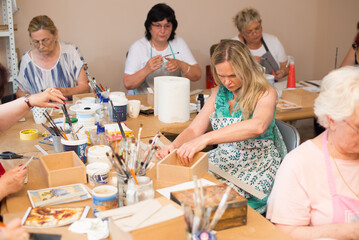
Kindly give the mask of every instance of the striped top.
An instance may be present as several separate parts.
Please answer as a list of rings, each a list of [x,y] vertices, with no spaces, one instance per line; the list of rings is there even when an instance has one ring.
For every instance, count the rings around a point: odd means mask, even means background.
[[[19,87],[22,91],[27,92],[31,94],[37,93],[50,87],[69,88],[76,86],[79,75],[82,68],[85,63],[76,46],[72,44],[59,42],[60,48],[60,55],[58,60],[56,64],[50,69],[44,69],[37,65],[32,59],[29,54],[30,50],[25,53],[22,58],[21,62],[19,75],[15,81]]]

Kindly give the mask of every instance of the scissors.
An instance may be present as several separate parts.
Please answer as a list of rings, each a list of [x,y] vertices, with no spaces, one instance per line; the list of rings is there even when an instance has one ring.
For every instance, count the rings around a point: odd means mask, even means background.
[[[4,151],[6,152],[2,152],[0,155],[0,159],[19,159],[24,158],[28,159],[32,157],[17,154],[13,152],[9,151]],[[34,157],[34,159],[39,159],[35,157]]]

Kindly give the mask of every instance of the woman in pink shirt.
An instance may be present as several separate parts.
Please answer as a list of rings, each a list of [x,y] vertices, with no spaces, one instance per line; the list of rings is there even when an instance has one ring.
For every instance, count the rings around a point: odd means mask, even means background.
[[[359,68],[353,67],[345,67],[329,73],[323,80],[320,94],[315,102],[314,110],[320,124],[326,128],[325,132],[313,139],[305,142],[286,156],[277,173],[273,189],[268,201],[267,217],[281,229],[293,237],[300,239],[311,239],[328,237],[338,239],[359,239],[359,112]]]

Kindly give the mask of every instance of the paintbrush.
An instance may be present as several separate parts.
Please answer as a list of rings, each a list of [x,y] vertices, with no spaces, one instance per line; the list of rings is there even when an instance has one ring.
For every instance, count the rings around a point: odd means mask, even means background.
[[[231,188],[230,186],[227,186],[226,190],[218,206],[216,211],[213,216],[212,220],[208,228],[208,231],[214,230],[213,229],[220,219],[225,211],[228,205],[226,204]]]
[[[164,58],[175,55],[179,54],[179,52],[175,52],[177,53],[173,53],[162,56]]]

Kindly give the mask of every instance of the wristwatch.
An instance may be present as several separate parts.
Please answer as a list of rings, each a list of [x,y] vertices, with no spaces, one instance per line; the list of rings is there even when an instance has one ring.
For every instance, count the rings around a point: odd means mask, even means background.
[[[24,97],[25,99],[24,100],[26,104],[27,104],[30,109],[31,109],[34,107],[30,104],[29,99],[30,94],[26,94]]]

